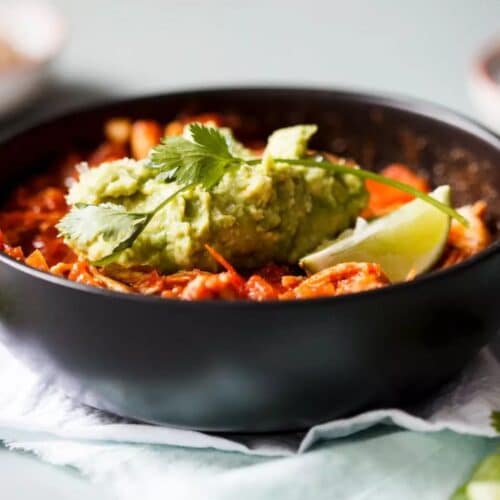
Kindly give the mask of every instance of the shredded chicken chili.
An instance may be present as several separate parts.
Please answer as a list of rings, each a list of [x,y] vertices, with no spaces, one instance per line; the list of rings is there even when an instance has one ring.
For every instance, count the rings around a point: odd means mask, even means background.
[[[15,189],[0,210],[0,250],[13,258],[37,269],[84,284],[126,293],[135,293],[187,300],[218,299],[230,300],[245,299],[256,301],[298,299],[339,295],[375,289],[389,285],[389,281],[378,264],[351,262],[339,264],[306,277],[300,270],[271,262],[250,274],[241,274],[214,249],[207,245],[206,249],[224,270],[218,274],[195,269],[167,275],[159,274],[155,269],[109,267],[99,268],[79,258],[58,235],[55,225],[69,210],[65,197],[69,186],[79,177],[78,164],[85,160],[90,167],[128,156],[137,159],[144,158],[163,136],[180,135],[186,123],[195,122],[224,126],[226,118],[215,114],[203,114],[178,119],[163,126],[156,121],[142,120],[133,122],[125,118],[115,118],[105,124],[105,141],[86,158],[74,152],[48,173],[34,177]],[[491,238],[484,222],[486,203],[479,201],[473,205],[460,208],[459,212],[470,221],[467,229],[453,220],[446,249],[437,267],[447,267],[460,262],[488,246]],[[409,194],[373,181],[366,181],[366,187],[370,196],[368,205],[362,215],[368,219],[389,213],[414,198]],[[428,181],[403,164],[391,164],[382,171],[383,175],[406,183],[424,192],[429,192]],[[249,145],[256,151],[260,145]],[[413,279],[411,272],[407,279]]]

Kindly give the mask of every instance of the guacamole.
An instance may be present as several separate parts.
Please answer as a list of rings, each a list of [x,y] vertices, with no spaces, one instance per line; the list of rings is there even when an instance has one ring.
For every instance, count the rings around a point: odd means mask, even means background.
[[[308,140],[316,130],[315,125],[301,125],[277,130],[270,137],[261,162],[255,165],[244,164],[238,168],[228,170],[210,191],[198,185],[179,194],[154,216],[130,248],[125,250],[117,257],[116,264],[126,267],[147,265],[164,272],[196,268],[213,271],[219,267],[204,247],[205,243],[211,245],[238,269],[250,269],[272,262],[295,264],[304,255],[351,225],[366,203],[367,197],[362,181],[353,175],[335,175],[323,169],[292,165],[272,159],[281,158],[299,159],[305,154]],[[96,205],[111,203],[134,213],[148,212],[180,187],[174,182],[166,182],[158,172],[148,166],[148,160],[139,161],[123,159],[82,171],[79,181],[72,186],[67,197],[69,204],[87,204]],[[84,258],[94,261],[106,256],[107,250],[100,236],[91,241],[66,236],[65,242]],[[227,131],[224,135],[231,151],[236,151],[248,162],[249,154],[241,155],[243,149]]]

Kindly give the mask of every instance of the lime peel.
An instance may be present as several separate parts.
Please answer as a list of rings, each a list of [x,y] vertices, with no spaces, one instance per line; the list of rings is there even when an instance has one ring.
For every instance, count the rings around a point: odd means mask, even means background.
[[[430,269],[440,258],[447,242],[450,224],[450,216],[424,200],[415,199],[389,214],[364,225],[359,223],[352,233],[347,236],[343,235],[329,245],[302,258],[299,264],[310,274],[343,262],[373,262],[379,264],[392,282],[404,281],[410,273],[420,274]],[[429,195],[445,206],[450,207],[450,186],[441,186]]]
[[[467,485],[466,490],[467,500],[500,500],[500,481],[498,480],[496,481],[473,481]]]
[[[486,458],[476,467],[467,483],[460,487],[452,496],[452,500],[500,500],[500,454],[498,451],[486,457]]]

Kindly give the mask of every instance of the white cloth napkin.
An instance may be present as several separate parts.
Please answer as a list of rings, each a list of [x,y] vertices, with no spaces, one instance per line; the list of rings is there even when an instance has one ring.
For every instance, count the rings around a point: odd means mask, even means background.
[[[145,498],[156,499],[153,477],[169,478],[170,498],[197,498],[193,481],[186,479],[192,475],[193,457],[200,457],[200,448],[209,454],[211,449],[237,453],[216,453],[210,461],[214,466],[200,468],[197,472],[207,479],[219,467],[237,467],[250,459],[253,463],[279,456],[305,452],[321,441],[346,436],[381,423],[423,432],[432,432],[449,429],[458,433],[485,436],[497,435],[490,422],[491,411],[500,409],[500,364],[490,350],[484,349],[454,383],[448,385],[426,403],[412,410],[384,409],[366,412],[350,418],[341,419],[313,427],[308,432],[273,436],[218,436],[145,424],[130,423],[124,420],[82,405],[66,397],[59,389],[42,384],[36,375],[14,358],[4,347],[0,346],[0,439],[12,448],[32,451],[48,462],[75,467],[94,480],[110,482],[119,498],[135,498],[134,493]],[[169,455],[176,460],[166,462],[159,445],[168,445]],[[145,492],[151,486],[151,492]]]

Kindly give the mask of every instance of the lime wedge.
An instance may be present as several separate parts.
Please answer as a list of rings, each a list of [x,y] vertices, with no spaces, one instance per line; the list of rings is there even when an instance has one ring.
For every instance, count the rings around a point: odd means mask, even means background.
[[[483,460],[477,467],[473,473],[471,478],[465,485],[458,489],[452,497],[452,500],[500,500],[500,454],[496,452]]]
[[[371,262],[379,264],[392,282],[403,281],[411,273],[420,274],[431,268],[441,256],[447,241],[450,224],[450,217],[435,207],[419,199],[415,199],[391,213],[372,222],[363,224],[358,223],[355,229],[348,234],[343,234],[331,244],[301,259],[300,264],[308,273],[316,272],[339,263],[348,262]],[[449,206],[450,202],[450,186],[440,186],[429,195]]]
[[[500,480],[498,481],[471,481],[466,488],[466,498],[469,500],[500,500]]]

